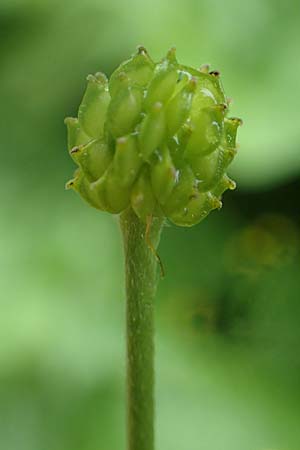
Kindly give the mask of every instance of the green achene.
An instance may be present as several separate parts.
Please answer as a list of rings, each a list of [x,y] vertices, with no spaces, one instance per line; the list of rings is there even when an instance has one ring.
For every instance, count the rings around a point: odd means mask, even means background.
[[[215,71],[209,72],[207,65],[197,70],[177,63],[174,47],[158,64],[152,61],[144,47],[139,47],[137,53],[117,68],[109,80],[101,73],[88,76],[87,88],[78,111],[78,118],[69,118],[65,120],[68,130],[68,145],[70,154],[78,166],[73,179],[66,186],[75,190],[91,205],[100,210],[118,214],[131,207],[142,222],[146,222],[149,216],[168,219],[179,226],[193,226],[203,219],[213,210],[222,207],[221,197],[225,190],[235,188],[235,184],[225,173],[236,152],[236,136],[241,120],[227,117],[229,106],[221,84],[219,73]]]

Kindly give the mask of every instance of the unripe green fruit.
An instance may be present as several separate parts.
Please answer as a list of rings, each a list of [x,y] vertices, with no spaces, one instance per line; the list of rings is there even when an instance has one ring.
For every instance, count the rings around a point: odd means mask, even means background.
[[[139,141],[140,151],[145,161],[147,161],[155,149],[159,149],[162,144],[163,140],[165,136],[165,130],[166,126],[165,113],[162,103],[158,102],[153,104],[149,112],[143,120],[139,134]]]
[[[90,182],[95,181],[101,177],[110,163],[113,157],[113,153],[109,148],[106,142],[102,139],[90,141],[86,144],[79,145],[74,147],[70,150],[70,154],[75,162],[80,166],[83,172],[87,178]]]
[[[107,210],[112,213],[117,214],[121,212],[129,206],[130,198],[130,190],[127,186],[126,189],[122,184],[120,179],[118,175],[115,171],[113,165],[109,169],[106,176],[105,191],[105,198],[107,206]]]
[[[80,126],[85,133],[89,136],[97,139],[103,135],[103,128],[106,117],[106,112],[111,99],[108,90],[108,85],[106,76],[98,72],[95,76],[91,75],[87,76],[88,85],[78,112],[78,118]]]
[[[219,209],[222,207],[222,203],[217,197],[213,195],[209,192],[200,193],[196,192],[188,201],[185,206],[183,206],[175,211],[170,215],[171,220],[176,224],[182,226],[191,226],[199,222],[207,216],[211,210],[215,209]]]
[[[149,171],[149,167],[145,165],[142,170],[140,175],[134,185],[133,185],[131,197],[131,205],[133,209],[139,218],[143,220],[150,216],[154,213],[156,208],[157,202],[152,189]]]
[[[109,106],[107,115],[108,125],[108,129],[115,138],[123,136],[131,132],[139,122],[142,109],[143,93],[141,89],[129,86],[124,86],[124,88],[119,90],[111,100]]]
[[[149,83],[153,76],[153,72],[155,68],[155,65],[144,48],[145,47],[140,46],[136,54],[131,57],[128,61],[126,61],[119,66],[110,77],[109,86],[109,91],[111,96],[114,97],[116,93],[122,87],[122,83],[124,76],[127,81],[128,85],[135,86],[145,89]]]
[[[152,188],[156,198],[160,198],[160,204],[164,205],[171,193],[176,183],[177,173],[176,169],[173,163],[168,147],[164,146],[161,150],[157,150],[156,155],[156,161],[151,166],[151,180]]]
[[[228,103],[225,97],[218,72],[210,72],[207,65],[197,70],[177,63],[174,48],[157,64],[153,62],[143,47],[139,47],[138,52],[118,67],[107,82],[106,76],[99,73],[88,76],[88,85],[78,112],[78,118],[69,118],[65,120],[68,130],[68,147],[70,154],[79,167],[74,178],[66,186],[75,190],[90,204],[98,209],[117,214],[131,206],[140,219],[146,222],[149,216],[164,216],[179,226],[191,226],[199,222],[213,210],[222,207],[221,197],[225,190],[235,188],[235,183],[227,177],[225,171],[236,153],[236,140],[237,128],[242,123],[240,119],[226,117],[228,113]]]
[[[136,178],[143,163],[143,160],[139,151],[138,141],[137,138],[137,133],[132,135],[126,136],[117,139],[116,144],[116,150],[114,160],[114,166],[115,172],[119,179],[121,184],[125,187],[132,185]]]
[[[178,169],[176,184],[173,189],[172,192],[163,208],[166,216],[171,216],[172,214],[182,210],[186,207],[190,199],[194,197],[198,193],[197,186],[197,181],[192,170],[190,166],[186,164],[184,167],[183,165],[179,171]]]
[[[67,127],[68,137],[68,148],[69,152],[76,146],[77,146],[88,143],[91,139],[88,135],[86,135],[80,126],[79,122],[77,118],[67,117],[64,122]]]
[[[161,63],[157,64],[147,90],[145,101],[145,109],[148,110],[156,103],[164,104],[169,101],[174,90],[178,79],[177,62],[175,58],[175,53],[173,48],[168,53],[166,58],[163,59]]]
[[[193,97],[197,84],[196,79],[192,78],[189,82],[185,84],[179,92],[169,101],[166,113],[167,117],[168,133],[171,136],[175,134],[179,128],[187,119],[191,108]]]
[[[104,203],[99,200],[98,193],[94,190],[93,185],[88,180],[84,173],[78,168],[75,172],[75,177],[66,184],[66,189],[73,189],[77,191],[90,205],[98,209],[103,210],[104,208]]]
[[[196,114],[191,117],[191,128],[192,132],[186,148],[186,156],[204,155],[203,156],[213,152],[219,146],[223,132],[224,110],[225,112],[224,104],[203,108]]]

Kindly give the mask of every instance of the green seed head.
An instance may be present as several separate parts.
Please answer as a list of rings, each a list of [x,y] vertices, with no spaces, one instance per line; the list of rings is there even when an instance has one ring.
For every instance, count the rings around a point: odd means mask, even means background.
[[[235,184],[225,173],[236,152],[236,133],[242,120],[228,117],[228,102],[224,94],[218,71],[209,72],[208,66],[203,66],[198,70],[178,64],[173,47],[159,63],[153,62],[144,48],[139,46],[137,53],[117,68],[109,80],[102,74],[89,75],[87,87],[76,118],[64,119],[68,129],[68,146],[70,155],[78,166],[73,179],[66,186],[75,190],[91,205],[101,210],[117,214],[131,206],[141,220],[146,221],[148,216],[164,216],[179,226],[191,226],[201,221],[211,210],[222,208],[221,195],[228,189],[235,189]]]

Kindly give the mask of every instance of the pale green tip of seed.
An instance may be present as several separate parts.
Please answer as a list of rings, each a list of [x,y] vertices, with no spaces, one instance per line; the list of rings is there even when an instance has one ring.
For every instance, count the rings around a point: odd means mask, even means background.
[[[214,77],[219,78],[220,76],[220,71],[214,70],[212,71],[210,71],[209,74],[210,75]]]
[[[230,158],[234,158],[234,157],[236,154],[238,150],[237,146],[234,148],[229,148],[227,149],[227,153]]]
[[[95,75],[95,77],[97,80],[98,81],[102,83],[107,83],[108,79],[105,74],[101,72],[97,72]]]
[[[76,118],[70,117],[66,117],[64,120],[64,124],[66,125],[76,122],[77,124],[78,119]]]
[[[121,71],[116,77],[117,80],[121,82],[126,81],[128,81],[128,77],[126,73],[123,71]]]
[[[215,196],[212,200],[212,209],[216,209],[220,210],[222,208],[223,204],[221,200],[220,200],[216,197]]]
[[[235,190],[236,188],[236,182],[234,180],[228,179],[228,189],[231,190]]]
[[[177,63],[176,54],[176,47],[174,46],[170,48],[167,53],[166,58],[169,62],[173,63]]]
[[[214,106],[213,108],[216,108],[214,109],[221,111],[219,112],[226,113],[224,112],[228,109],[228,105],[225,103],[221,103],[219,104]]]
[[[125,145],[128,141],[128,137],[124,136],[120,137],[116,139],[116,144],[121,147],[125,146]]]
[[[233,117],[234,118],[230,118],[231,121],[237,123],[237,126],[243,126],[244,123],[242,119]]]
[[[65,190],[67,190],[74,189],[75,179],[72,179],[68,181],[65,185]]]
[[[182,127],[182,134],[187,137],[191,136],[191,134],[192,134],[195,127],[192,123],[185,123]]]
[[[195,77],[193,77],[188,81],[187,86],[188,91],[193,93],[193,91],[194,93],[197,87],[197,78]]]
[[[162,110],[163,106],[164,105],[160,102],[157,102],[153,104],[152,109],[153,113],[157,114]]]
[[[200,66],[199,70],[200,72],[208,74],[210,70],[210,65],[208,64],[204,64]]]
[[[69,153],[73,155],[79,152],[80,150],[80,146],[76,146],[72,148]]]
[[[86,77],[87,81],[92,82],[98,83],[101,84],[106,84],[108,80],[106,76],[106,75],[101,72],[97,72],[95,75],[91,74],[90,74]]]
[[[146,49],[143,45],[138,45],[137,48],[137,54],[145,56],[148,56],[148,53]]]

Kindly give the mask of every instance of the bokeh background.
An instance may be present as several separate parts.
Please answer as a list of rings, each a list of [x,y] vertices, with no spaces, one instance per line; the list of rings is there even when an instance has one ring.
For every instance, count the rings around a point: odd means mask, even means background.
[[[170,46],[176,45],[179,60],[188,65],[212,64],[212,68],[220,70],[227,95],[233,98],[231,114],[245,119],[239,134],[240,150],[230,174],[238,182],[238,191],[225,194],[223,211],[212,213],[207,220],[191,229],[167,226],[159,249],[168,275],[160,284],[156,303],[157,397],[157,450],[300,450],[300,285],[299,262],[300,240],[300,132],[299,119],[300,91],[300,10],[298,1],[254,0],[250,2],[206,0],[109,0],[0,0],[0,130],[1,141],[0,188],[1,206],[0,229],[0,448],[4,450],[119,450],[125,448],[124,372],[125,368],[123,258],[117,219],[88,207],[72,192],[64,191],[64,184],[72,175],[74,166],[66,151],[66,133],[62,118],[75,114],[84,90],[86,75],[100,70],[109,74],[142,43],[154,58],[159,60]]]

